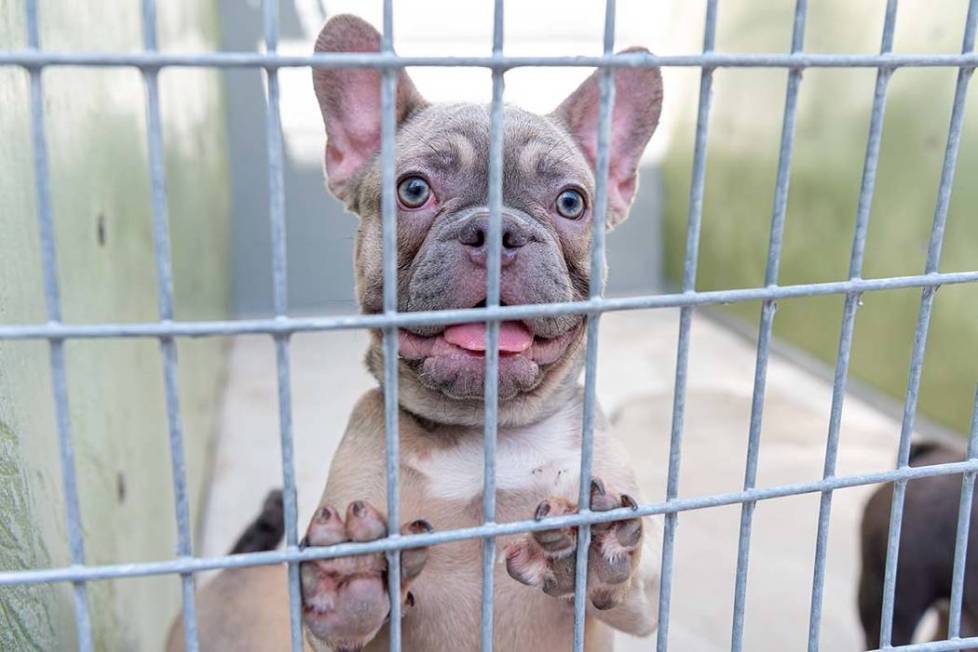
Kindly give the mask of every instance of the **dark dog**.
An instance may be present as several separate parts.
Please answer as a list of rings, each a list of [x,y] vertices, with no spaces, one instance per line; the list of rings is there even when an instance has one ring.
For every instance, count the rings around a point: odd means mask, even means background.
[[[910,644],[922,617],[933,606],[940,610],[944,627],[938,630],[938,640],[944,639],[946,634],[946,603],[950,596],[961,485],[961,475],[943,475],[912,480],[907,485],[901,534],[893,619],[892,645]],[[879,643],[887,542],[893,485],[889,483],[878,488],[866,504],[861,529],[862,567],[858,599],[859,612],[868,648],[875,649]],[[969,534],[962,609],[961,636],[975,636],[978,632],[978,503],[972,503],[972,526]],[[911,466],[924,466],[961,461],[964,453],[940,444],[926,443],[913,446],[911,453]]]

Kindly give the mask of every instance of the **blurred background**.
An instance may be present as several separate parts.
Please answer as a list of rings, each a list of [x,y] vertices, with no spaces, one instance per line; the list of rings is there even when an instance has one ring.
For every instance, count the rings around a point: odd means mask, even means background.
[[[264,80],[257,70],[168,69],[160,74],[178,320],[268,316],[272,309]],[[157,320],[142,79],[131,69],[48,68],[44,74],[47,135],[65,322],[85,323]],[[156,341],[72,341],[67,344],[69,388],[88,564],[172,558],[175,539],[161,364]],[[219,555],[278,472],[271,342],[258,338],[179,341],[181,396],[197,550]],[[697,289],[701,290],[762,286],[788,71],[729,67],[715,72]],[[780,284],[842,280],[846,278],[876,72],[869,69],[808,69],[801,87]],[[46,343],[0,341],[0,569],[62,566],[68,559]],[[956,73],[955,69],[900,69],[891,82],[863,276],[867,278],[921,274],[936,197]],[[352,240],[357,220],[325,193],[321,167],[323,131],[307,68],[281,70],[291,314],[353,313]],[[662,123],[644,158],[639,195],[630,220],[609,236],[610,295],[674,291],[683,265],[699,68],[664,70],[666,95]],[[0,324],[45,322],[36,226],[28,75],[18,68],[0,68]],[[978,286],[942,287],[935,302],[920,400],[920,430],[960,434],[967,429],[978,368]],[[861,401],[883,416],[900,412],[920,292],[902,290],[864,295],[855,331],[851,375]],[[307,403],[297,388],[297,411],[308,409],[310,447],[301,505],[315,504],[333,439],[315,428],[340,430],[354,398],[335,400],[343,385],[370,386],[358,363],[362,340],[337,337],[329,345],[347,357],[324,356],[325,339],[305,343],[297,373],[310,372]],[[159,649],[180,594],[175,577],[97,583],[89,589],[99,650]],[[403,0],[394,3],[395,47],[401,54],[478,55],[491,51],[492,3],[487,0]],[[171,0],[159,3],[160,48],[171,52],[252,51],[263,49],[260,0]],[[506,4],[506,54],[600,54],[604,4],[596,0],[542,0]],[[62,51],[139,51],[142,47],[139,0],[40,0],[42,48]],[[62,585],[4,589],[0,597],[0,649],[66,649],[74,640],[70,590]],[[813,379],[832,373],[844,298],[833,296],[782,301],[774,327],[780,352]],[[661,54],[696,53],[702,48],[704,3],[678,0],[618,0],[616,46],[644,45]],[[963,271],[978,268],[978,91],[972,86],[940,270]],[[794,3],[790,0],[722,0],[715,48],[722,52],[785,52],[789,49]],[[810,5],[804,49],[811,52],[868,53],[878,52],[885,3],[820,0]],[[905,0],[899,4],[895,52],[958,52],[967,4],[963,0]],[[662,396],[671,392],[675,339],[672,321],[658,329],[638,323],[611,330],[623,337],[607,377],[608,399],[624,404],[652,376],[630,376],[628,355],[655,333]],[[372,0],[281,0],[281,52],[308,53],[326,15],[352,11],[379,26],[382,3]],[[517,69],[506,75],[506,101],[540,112],[554,108],[590,71],[563,69]],[[409,71],[428,99],[489,102],[491,88],[488,70],[427,68]],[[754,302],[709,310],[711,340],[749,348],[760,307]],[[25,46],[23,1],[0,0],[0,50]],[[701,364],[707,377],[732,364],[748,392],[753,360],[718,350]],[[262,440],[244,440],[263,466],[243,467],[220,448],[260,422]],[[809,386],[787,367],[779,387],[788,395]],[[221,507],[241,498],[230,525],[215,514],[215,495]],[[871,447],[890,460],[897,441],[890,420],[887,445]],[[249,403],[269,407],[249,423],[242,408]],[[812,451],[824,447],[824,429],[813,428]],[[851,614],[840,640],[857,641]],[[256,488],[219,484],[230,476]],[[317,412],[333,400],[336,415]]]

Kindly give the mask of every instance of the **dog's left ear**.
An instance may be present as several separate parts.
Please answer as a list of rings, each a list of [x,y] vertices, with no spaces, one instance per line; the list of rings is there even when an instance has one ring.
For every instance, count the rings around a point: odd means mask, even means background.
[[[615,93],[614,106],[611,119],[609,149],[608,198],[606,224],[610,229],[625,219],[637,188],[637,168],[645,147],[658,124],[663,96],[661,74],[657,68],[619,68],[613,70]],[[592,167],[596,172],[600,103],[600,72],[596,71],[575,90],[551,115],[564,126],[575,140]],[[629,48],[620,53],[649,52],[643,48]]]

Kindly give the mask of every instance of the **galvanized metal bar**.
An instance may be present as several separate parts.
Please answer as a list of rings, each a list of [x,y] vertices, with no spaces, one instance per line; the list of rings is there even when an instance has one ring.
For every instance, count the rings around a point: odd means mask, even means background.
[[[171,53],[148,54],[143,52],[76,52],[36,51],[26,50],[0,50],[0,66],[42,67],[49,66],[113,67],[117,66],[140,67],[264,68],[269,69],[291,67],[399,69],[407,67],[468,67],[509,69],[527,67],[650,67],[827,68],[878,68],[933,67],[965,68],[978,66],[978,57],[975,53],[957,54],[864,54],[714,53],[683,55],[661,55],[637,53],[591,56],[513,56],[500,59],[492,56],[408,56],[388,57],[380,53],[321,53],[305,55],[287,55],[246,52]]]
[[[475,526],[418,535],[385,538],[365,543],[347,543],[326,547],[310,547],[297,551],[281,550],[228,556],[94,566],[79,565],[59,568],[0,572],[0,586],[104,580],[231,568],[239,568],[358,555],[429,546],[479,538],[504,536],[551,529],[617,521],[660,514],[697,510],[875,484],[978,471],[978,459],[918,467],[909,467],[868,474],[832,477],[828,479],[666,501],[640,505],[635,509],[621,508],[604,512],[577,513],[538,521],[531,520]]]
[[[962,639],[958,641],[941,641],[926,643],[922,643],[892,647],[884,648],[888,652],[949,652],[969,649],[978,649],[978,637]],[[882,649],[877,649],[868,652],[882,652]]]
[[[48,155],[45,127],[44,97],[41,68],[30,68],[31,118],[31,130],[36,207],[38,224],[46,311],[49,324],[59,324],[62,320],[60,290],[57,266],[58,262],[51,200]],[[52,390],[56,421],[69,553],[73,570],[83,568],[85,564],[84,538],[77,484],[76,467],[72,437],[63,339],[49,339],[49,350]],[[78,650],[88,652],[94,648],[86,585],[83,580],[74,580],[73,594]],[[40,51],[40,30],[37,0],[26,0],[26,16],[27,46],[30,51]]]
[[[886,93],[893,70],[881,67],[877,74],[852,246],[850,260],[849,279],[859,279],[862,274],[866,238],[874,193],[885,112]],[[847,294],[844,305],[835,370],[829,427],[823,472],[823,478],[832,477],[835,473],[841,427],[842,413],[845,397],[856,312],[861,302],[859,293]],[[820,644],[820,630],[832,497],[832,492],[824,492],[820,498],[809,624],[809,652],[817,652]],[[880,50],[882,54],[891,53],[897,13],[897,0],[889,0],[886,9]]]
[[[163,143],[159,91],[159,71],[155,69],[142,69],[146,98],[147,141],[152,205],[154,253],[158,287],[158,312],[161,323],[171,322],[174,317],[173,279],[166,180],[165,149]],[[160,337],[160,345],[163,367],[168,432],[177,534],[177,555],[185,558],[193,556],[191,531],[177,365],[177,346],[174,337]],[[186,651],[195,652],[198,648],[197,620],[193,574],[186,573],[181,576],[183,611],[184,639]],[[149,52],[158,51],[156,0],[143,0],[142,11],[144,49]]]
[[[959,69],[948,133],[948,137],[924,273],[935,274],[938,270],[960,143],[968,86],[975,68]],[[901,430],[897,463],[900,468],[909,465],[910,444],[914,426],[921,377],[932,310],[936,288],[925,288],[922,293],[912,352]],[[891,640],[895,589],[906,482],[896,481],[892,498],[886,564],[885,568],[880,643],[881,647],[889,647]],[[962,52],[974,52],[976,32],[978,28],[978,0],[970,0],[962,42]]]
[[[786,216],[797,107],[797,99],[801,81],[801,69],[791,69],[788,77],[775,193],[768,254],[765,272],[765,287],[777,286]],[[772,301],[765,301],[762,306],[757,349],[744,485],[746,490],[755,486],[766,386],[767,367],[774,316],[778,305]],[[746,502],[742,508],[738,548],[731,645],[732,652],[741,652],[743,644],[743,628],[752,523],[755,504]],[[798,53],[803,49],[805,26],[807,15],[807,0],[796,0],[791,48],[792,53]]]
[[[854,294],[912,288],[929,288],[978,282],[978,271],[964,271],[767,287],[594,299],[572,302],[413,312],[388,315],[348,315],[271,319],[249,319],[222,321],[176,321],[172,323],[147,322],[84,324],[66,324],[58,322],[39,324],[0,326],[0,340],[151,338],[166,336],[195,338],[199,337],[259,334],[289,334],[341,330],[386,328],[527,319],[572,314],[594,314],[608,312],[725,304],[841,294]]]
[[[268,164],[269,204],[269,224],[271,239],[273,308],[276,321],[285,320],[288,307],[287,237],[284,180],[284,152],[280,106],[280,85],[277,69],[266,69],[267,99],[265,129]],[[297,493],[295,481],[289,337],[288,333],[274,333],[279,424],[280,454],[283,483],[283,504],[286,550],[298,552]],[[298,563],[289,563],[287,568],[289,602],[290,644],[292,652],[301,652],[303,645],[302,620]],[[276,54],[279,37],[279,0],[262,0],[264,42],[266,52]]]
[[[383,70],[381,84],[381,136],[383,271],[383,304],[385,316],[391,316],[397,313],[397,217],[395,201],[395,181],[397,70],[390,68]],[[389,528],[389,539],[396,540],[399,536],[400,519],[399,470],[398,333],[396,326],[389,326],[383,329],[386,461],[387,477],[387,513]],[[388,566],[388,586],[391,608],[389,620],[390,652],[400,652],[401,646],[400,554],[390,551],[387,556]],[[383,17],[382,54],[393,60],[393,15],[392,0],[384,0]]]
[[[593,300],[602,298],[604,284],[606,219],[607,210],[610,133],[615,91],[614,71],[602,68],[599,77],[599,115],[595,177],[596,184],[591,227],[591,255],[589,297]],[[596,409],[597,358],[599,313],[587,316],[585,363],[585,379],[578,508],[580,513],[590,513],[590,488],[592,480],[593,436]],[[584,652],[587,597],[588,558],[591,541],[591,532],[589,526],[578,528],[575,573],[573,648],[574,652]],[[616,0],[606,0],[603,51],[607,55],[613,52],[616,8]]]
[[[964,578],[970,534],[974,489],[976,473],[972,472],[963,473],[956,533],[955,547],[948,621],[947,639],[959,639],[964,586]],[[967,451],[968,461],[978,459],[978,391],[977,389],[972,411],[972,418]]]
[[[694,157],[690,189],[682,289],[683,294],[695,293],[695,289],[704,196],[709,118],[712,99],[713,68],[703,68],[701,72],[694,149]],[[674,391],[666,501],[677,499],[685,408],[690,339],[693,311],[693,306],[683,306],[680,311]],[[678,516],[675,512],[665,516],[661,565],[661,573],[656,652],[667,652],[668,639],[674,560],[675,538]],[[707,0],[703,42],[703,53],[713,52],[715,45],[718,2],[714,0]]]
[[[504,70],[492,69],[493,92],[490,113],[490,137],[488,199],[489,214],[486,307],[498,307],[500,300],[501,252],[502,244],[501,213],[502,209],[504,114],[503,110]],[[498,346],[500,325],[498,321],[488,321],[486,331],[484,394],[484,453],[483,522],[487,524],[496,522],[496,460],[499,358]],[[481,651],[492,652],[493,644],[494,576],[496,545],[495,538],[487,538],[483,540],[481,624]],[[494,0],[493,56],[503,56],[504,0]]]

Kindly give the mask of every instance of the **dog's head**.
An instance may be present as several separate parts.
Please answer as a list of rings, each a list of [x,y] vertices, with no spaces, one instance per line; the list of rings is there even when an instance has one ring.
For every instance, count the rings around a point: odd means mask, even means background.
[[[485,106],[469,104],[436,105],[427,103],[404,71],[399,72],[396,97],[396,163],[398,311],[419,311],[484,306],[486,287],[490,110]],[[504,110],[504,155],[500,303],[507,305],[585,300],[590,288],[590,251],[599,114],[599,75],[595,73],[546,117],[508,106]],[[366,69],[314,69],[313,78],[326,129],[325,168],[329,189],[361,218],[355,249],[358,300],[364,313],[382,312],[382,247],[380,133],[380,72]],[[440,423],[481,423],[484,379],[484,324],[402,328],[399,339],[401,404],[409,411]],[[584,318],[573,315],[501,323],[499,339],[500,423],[526,423],[544,415],[557,398],[573,388],[579,368]],[[638,161],[658,121],[663,91],[658,69],[623,69],[615,70],[615,103],[611,123],[607,224],[610,228],[625,218],[636,190]],[[316,43],[316,52],[377,52],[381,36],[367,23],[353,16],[335,16],[325,25]],[[374,334],[367,364],[379,379],[383,374],[379,333]]]

